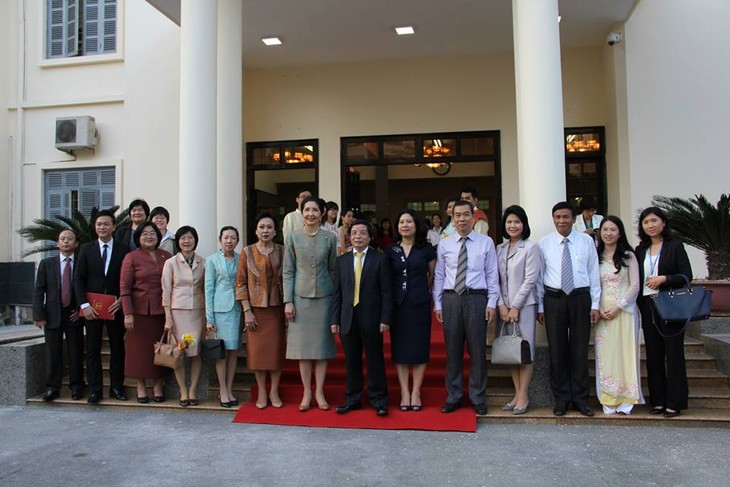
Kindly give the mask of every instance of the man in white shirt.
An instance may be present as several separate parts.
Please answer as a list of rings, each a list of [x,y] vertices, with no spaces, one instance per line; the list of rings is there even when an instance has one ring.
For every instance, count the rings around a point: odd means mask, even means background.
[[[469,396],[476,413],[484,416],[488,411],[485,403],[487,382],[486,341],[487,325],[495,321],[497,302],[499,293],[496,251],[492,239],[473,230],[474,207],[469,201],[459,200],[454,204],[453,215],[456,232],[439,242],[433,288],[434,309],[437,318],[443,325],[447,357],[446,386],[448,394],[446,402],[441,408],[442,413],[451,413],[459,407],[463,393],[463,357],[465,340],[470,359],[469,384]]]
[[[553,412],[557,416],[564,416],[571,402],[575,410],[588,417],[595,416],[587,402],[590,385],[588,371],[588,351],[591,326],[599,321],[600,287],[599,262],[593,239],[588,235],[574,230],[575,210],[569,202],[560,202],[553,207],[552,214],[556,231],[545,236],[538,242],[543,258],[543,282],[538,287],[539,308],[538,321],[546,327],[550,359],[550,381],[555,400]]]
[[[283,242],[286,242],[287,235],[295,230],[303,228],[304,224],[304,220],[301,211],[301,203],[306,198],[312,196],[311,192],[307,190],[303,190],[298,195],[296,199],[296,209],[286,215],[283,222],[282,231]]]

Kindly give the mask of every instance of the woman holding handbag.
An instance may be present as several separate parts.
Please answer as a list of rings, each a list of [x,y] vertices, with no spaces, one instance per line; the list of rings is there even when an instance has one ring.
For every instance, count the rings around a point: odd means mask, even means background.
[[[529,342],[532,362],[535,356],[535,326],[537,314],[537,282],[541,280],[542,259],[539,247],[528,239],[531,233],[526,212],[522,207],[514,205],[505,209],[502,220],[502,237],[508,240],[497,246],[497,253],[500,287],[500,295],[498,299],[498,306],[500,318],[495,336],[500,336],[501,327],[518,324],[523,339]],[[511,411],[516,415],[525,414],[529,404],[528,390],[533,370],[532,363],[511,366],[511,374],[515,390],[513,398],[501,408],[506,411]]]
[[[685,278],[692,281],[692,272],[690,263],[682,242],[673,238],[665,213],[658,207],[649,207],[642,211],[639,218],[638,234],[640,242],[635,251],[639,267],[639,281],[642,287],[638,300],[641,315],[645,344],[649,393],[651,405],[650,414],[662,414],[666,418],[678,417],[682,410],[688,407],[688,385],[684,352],[684,330],[677,334],[660,322],[656,315],[651,297],[661,291],[685,285]]]
[[[598,229],[598,252],[600,267],[601,297],[600,304],[600,320],[595,329],[595,354],[597,395],[605,414],[630,414],[634,404],[644,404],[640,383],[640,338],[638,312],[636,306],[636,299],[640,289],[639,268],[636,258],[628,242],[622,221],[616,216],[608,215],[601,222]]]
[[[162,301],[161,277],[164,264],[171,256],[168,252],[157,248],[162,237],[157,227],[149,221],[138,226],[133,235],[137,249],[127,254],[122,263],[120,278],[120,292],[126,332],[125,339],[125,375],[137,379],[137,399],[139,403],[149,403],[146,388],[146,379],[154,380],[153,393],[154,402],[161,402],[165,400],[163,385],[163,378],[168,370],[154,364],[154,345],[163,333],[165,317]]]
[[[236,275],[239,263],[240,255],[234,251],[239,241],[239,234],[237,229],[231,226],[225,226],[220,229],[219,240],[222,249],[206,259],[205,284],[205,290],[207,330],[216,332],[220,338],[224,340],[225,350],[225,358],[216,362],[216,371],[219,384],[220,396],[220,406],[226,408],[239,405],[238,399],[233,395],[232,387],[236,369],[238,356],[238,349],[241,343],[240,335],[241,307],[239,302],[235,300]]]
[[[247,334],[247,364],[249,369],[254,371],[258,390],[256,405],[257,409],[264,409],[269,399],[273,408],[281,408],[283,404],[278,391],[285,352],[285,327],[282,285],[282,268],[284,247],[273,242],[276,232],[276,223],[272,214],[262,213],[256,217],[254,226],[257,242],[244,248],[241,255],[236,282],[236,299],[241,302]],[[266,384],[267,371],[272,379],[267,401]]]
[[[181,226],[176,233],[175,239],[180,251],[172,258],[166,261],[162,276],[162,298],[166,316],[165,329],[171,331],[179,343],[186,343],[185,336],[190,339],[185,350],[186,356],[190,358],[190,389],[186,386],[185,367],[176,368],[174,372],[180,391],[179,404],[183,407],[198,405],[197,390],[202,364],[199,354],[201,337],[205,328],[205,297],[204,292],[205,260],[194,252],[198,243],[198,234],[194,227]]]

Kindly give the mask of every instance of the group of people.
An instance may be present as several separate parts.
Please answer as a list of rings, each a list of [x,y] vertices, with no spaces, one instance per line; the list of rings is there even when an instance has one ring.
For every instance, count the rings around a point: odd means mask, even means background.
[[[256,408],[283,407],[278,387],[285,358],[298,361],[303,394],[297,409],[331,409],[324,392],[328,360],[336,356],[335,337],[339,335],[345,354],[347,373],[344,401],[334,410],[341,415],[363,407],[363,351],[366,361],[368,402],[380,417],[389,414],[383,333],[391,333],[391,355],[397,371],[401,411],[421,411],[421,388],[430,356],[431,310],[443,327],[447,358],[443,413],[453,412],[464,403],[463,357],[465,347],[470,358],[468,397],[477,415],[486,414],[487,328],[518,326],[534,360],[536,322],[546,326],[555,416],[563,416],[571,406],[585,416],[595,415],[589,406],[588,350],[591,327],[595,324],[596,390],[605,414],[630,413],[634,405],[643,403],[639,362],[640,325],[645,337],[651,412],[673,418],[686,408],[688,394],[682,334],[670,337],[655,316],[650,296],[693,277],[683,244],[672,237],[664,212],[652,206],[640,213],[639,246],[632,251],[621,219],[610,215],[580,229],[572,204],[562,201],[551,209],[555,231],[533,243],[525,209],[515,205],[505,209],[499,230],[504,241],[495,247],[473,188],[468,188],[448,204],[449,225],[440,228],[436,247],[420,213],[406,208],[398,215],[390,244],[382,252],[374,248],[374,225],[348,211],[336,229],[337,207],[302,191],[297,198],[298,209],[284,217],[284,246],[275,242],[278,221],[271,213],[259,213],[254,222],[256,242],[237,253],[238,233],[232,226],[220,229],[220,251],[204,259],[195,253],[199,235],[187,225],[168,237],[166,209],[150,219],[149,207],[139,199],[130,204],[131,225],[115,230],[114,214],[101,210],[93,223],[99,240],[84,245],[76,258],[76,235],[65,229],[58,237],[59,256],[43,260],[39,266],[34,307],[37,324],[45,330],[48,355],[46,401],[59,397],[63,333],[68,343],[72,397],[80,400],[84,389],[82,353],[85,357],[90,404],[101,399],[101,328],[108,329],[111,356],[109,396],[125,401],[124,375],[137,378],[137,400],[147,402],[147,380],[153,381],[153,401],[164,401],[163,370],[153,364],[153,343],[169,330],[191,359],[189,388],[183,368],[175,371],[182,406],[198,405],[196,389],[201,367],[198,344],[207,332],[215,332],[225,341],[226,357],[216,362],[222,408],[238,405],[232,389],[240,340],[241,316],[247,336],[247,362],[257,381]],[[532,364],[511,366],[515,395],[501,408],[517,415],[528,411]],[[115,296],[103,316],[90,304],[87,292]],[[172,241],[174,254],[160,248],[164,241]],[[85,345],[80,323],[86,326]]]

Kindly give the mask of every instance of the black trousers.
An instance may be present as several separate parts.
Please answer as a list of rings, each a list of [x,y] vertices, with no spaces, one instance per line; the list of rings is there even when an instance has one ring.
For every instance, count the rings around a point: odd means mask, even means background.
[[[660,335],[656,328],[652,311],[654,305],[650,298],[642,301],[640,308],[645,345],[649,395],[652,407],[664,407],[675,410],[683,410],[688,408],[688,386],[684,350],[684,331],[676,337],[666,338]],[[663,334],[672,335],[677,332],[660,324]]]
[[[362,356],[364,350],[366,359],[367,369],[368,399],[373,408],[387,407],[387,385],[383,347],[383,336],[379,331],[379,327],[374,330],[370,330],[360,324],[358,307],[354,307],[352,323],[348,334],[340,334],[345,356],[347,372],[346,381],[345,404],[349,405],[361,402],[363,387],[363,363]]]
[[[485,404],[487,377],[486,344],[487,331],[486,314],[487,296],[483,294],[472,294],[458,295],[454,293],[444,293],[442,304],[444,338],[447,355],[447,365],[445,383],[448,395],[447,402],[456,403],[460,401],[463,395],[464,352],[465,342],[469,355],[469,397],[473,405]]]
[[[47,389],[57,391],[61,390],[61,384],[64,371],[64,356],[63,345],[65,336],[69,366],[69,383],[71,391],[84,389],[83,369],[84,349],[83,327],[80,321],[71,322],[70,318],[73,308],[61,308],[61,322],[60,326],[52,328],[48,326],[44,327],[46,364],[45,375]]]
[[[122,313],[118,312],[114,320],[85,320],[86,332],[86,340],[85,357],[88,383],[90,392],[101,392],[103,388],[103,380],[101,354],[103,333],[104,328],[106,327],[110,350],[110,363],[109,368],[110,386],[114,388],[123,388],[124,378],[125,348],[124,340],[125,332]]]
[[[546,331],[549,348],[551,388],[555,399],[555,406],[567,408],[571,400],[574,407],[586,406],[590,387],[588,368],[588,354],[591,326],[590,319],[591,297],[588,292],[572,295],[559,294],[559,296],[546,292],[544,299],[544,311]]]

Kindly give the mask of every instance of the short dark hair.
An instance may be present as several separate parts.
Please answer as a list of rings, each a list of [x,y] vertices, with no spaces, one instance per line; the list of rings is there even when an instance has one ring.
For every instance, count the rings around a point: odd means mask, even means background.
[[[114,214],[111,210],[107,209],[103,209],[103,210],[98,211],[95,215],[92,222],[92,226],[94,226],[99,217],[106,216],[110,217],[113,225],[116,225],[116,218]]]
[[[555,204],[552,209],[551,216],[552,214],[553,216],[556,211],[564,209],[568,209],[572,211],[572,216],[575,218],[577,214],[575,207],[569,202],[567,201],[562,201]]]
[[[153,229],[157,237],[157,242],[155,248],[157,249],[161,242],[162,237],[160,232],[156,225],[155,225],[149,221],[145,221],[144,223],[140,224],[134,232],[133,236],[133,240],[137,248],[140,248],[140,243],[141,235],[145,228],[149,227]]]
[[[470,209],[470,211],[473,215],[475,206],[471,202],[461,199],[457,199],[454,204],[453,208],[455,208],[458,206],[468,206]]]
[[[324,200],[318,197],[314,196],[309,196],[305,198],[304,198],[301,203],[301,210],[303,211],[304,208],[306,204],[313,201],[317,204],[320,211],[320,213],[324,214],[325,210],[326,204]]]
[[[638,227],[638,236],[640,240],[640,246],[647,247],[651,245],[651,239],[643,229],[642,221],[648,216],[652,214],[657,216],[664,222],[665,226],[661,234],[664,240],[668,240],[672,238],[672,233],[668,219],[664,211],[660,207],[652,206],[646,208],[640,213]]]
[[[506,239],[510,238],[506,230],[506,223],[507,219],[510,215],[514,215],[518,217],[523,224],[522,239],[527,239],[531,236],[531,231],[527,215],[525,211],[521,206],[517,205],[513,205],[506,208],[503,214],[501,229],[502,237]]]
[[[254,223],[254,229],[257,227],[259,222],[263,219],[267,218],[271,219],[274,225],[275,231],[278,227],[278,223],[276,218],[272,213],[264,211],[259,213],[255,216]]]
[[[134,207],[141,206],[143,209],[147,218],[149,218],[150,214],[150,208],[148,204],[144,199],[138,198],[136,199],[135,199],[129,204],[128,208],[128,212],[132,213],[131,212]]]
[[[478,195],[477,190],[473,187],[466,187],[460,192],[463,193],[470,193],[474,198],[478,199]]]
[[[330,201],[326,202],[326,211],[329,211],[330,209],[334,209],[339,211],[339,207],[337,203],[333,201]]]
[[[177,230],[175,234],[175,240],[179,248],[180,244],[180,239],[183,235],[187,233],[191,233],[195,240],[195,244],[192,250],[196,250],[199,240],[198,233],[194,227],[188,225],[184,225]]]
[[[161,206],[156,206],[158,207],[153,208],[149,214],[149,219],[151,219],[156,216],[160,215],[164,216],[168,223],[169,223],[170,219],[170,215],[168,210],[165,208]]]
[[[365,225],[367,229],[369,236],[371,240],[374,238],[374,233],[373,226],[368,220],[362,219],[355,219],[349,229],[349,233],[351,234],[353,229],[356,225]]]
[[[586,196],[581,199],[580,208],[581,211],[585,211],[587,209],[598,209],[598,204],[596,198],[591,196]]]
[[[410,215],[414,221],[416,228],[414,243],[415,247],[423,247],[427,242],[427,231],[425,222],[418,212],[410,208],[406,208],[399,212],[397,220],[398,223],[404,214]],[[402,236],[397,229],[397,225],[396,223],[395,239],[395,243],[398,243],[402,241]]]
[[[238,232],[237,228],[233,227],[234,226],[226,225],[228,226],[224,226],[220,229],[219,236],[219,240],[221,239],[224,232],[228,230],[233,230],[236,234],[238,240],[240,240],[239,232]]]

